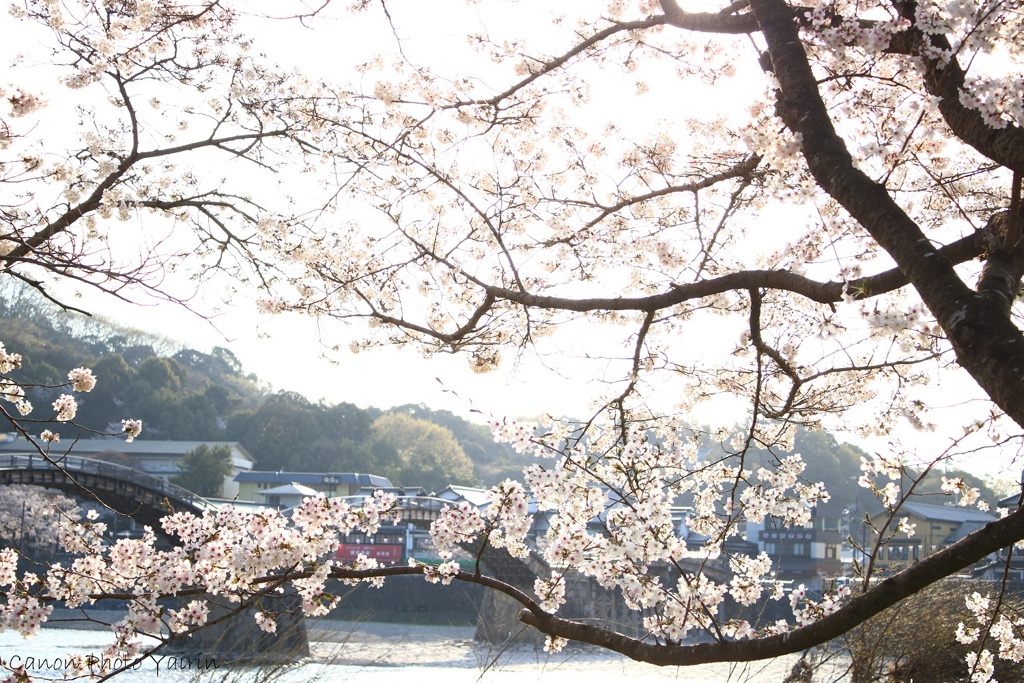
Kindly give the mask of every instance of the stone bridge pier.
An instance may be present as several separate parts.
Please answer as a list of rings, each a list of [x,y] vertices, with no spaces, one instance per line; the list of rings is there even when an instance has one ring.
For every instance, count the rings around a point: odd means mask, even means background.
[[[543,644],[544,636],[534,629],[522,623],[518,618],[523,605],[498,591],[486,590],[480,607],[476,631],[476,639],[490,643],[503,643],[513,641],[535,644]],[[514,558],[503,549],[498,549],[488,546],[480,554],[480,547],[477,543],[474,547],[466,548],[475,556],[479,556],[485,573],[507,583],[529,595],[533,595],[535,580],[539,577],[547,577],[551,574],[547,563],[533,551],[527,558]]]
[[[299,596],[292,590],[280,595],[276,594],[259,599],[260,608],[274,618],[277,630],[271,634],[260,628],[255,619],[258,609],[252,605],[237,613],[238,606],[229,602],[222,596],[208,596],[209,613],[207,626],[173,645],[171,650],[190,656],[211,657],[220,665],[274,665],[291,663],[309,655],[308,634]]]

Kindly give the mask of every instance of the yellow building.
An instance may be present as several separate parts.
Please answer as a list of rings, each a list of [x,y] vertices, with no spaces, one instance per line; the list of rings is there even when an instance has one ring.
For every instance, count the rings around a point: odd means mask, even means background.
[[[896,568],[927,556],[958,539],[996,519],[995,515],[971,508],[935,505],[909,501],[903,503],[886,532],[886,538],[892,533],[899,519],[906,517],[914,529],[913,534],[897,531],[880,550],[874,564],[879,569]],[[872,516],[871,521],[876,529],[881,529],[889,515],[887,511]]]

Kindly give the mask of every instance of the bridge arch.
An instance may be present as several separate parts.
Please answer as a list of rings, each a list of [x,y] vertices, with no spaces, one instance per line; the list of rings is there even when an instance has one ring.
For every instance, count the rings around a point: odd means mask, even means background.
[[[128,516],[160,533],[159,519],[173,512],[186,511],[201,514],[205,509],[217,508],[216,504],[169,482],[126,466],[89,458],[67,455],[45,458],[38,453],[0,455],[0,485],[22,484],[50,488],[74,495],[84,500],[96,500],[116,512]]]

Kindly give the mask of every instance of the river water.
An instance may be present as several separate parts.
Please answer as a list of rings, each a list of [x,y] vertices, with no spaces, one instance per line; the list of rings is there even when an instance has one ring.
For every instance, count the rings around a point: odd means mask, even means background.
[[[448,683],[663,683],[723,683],[735,681],[783,683],[796,657],[743,665],[716,664],[682,668],[661,668],[638,663],[595,648],[571,646],[554,656],[526,644],[503,649],[473,641],[473,628],[420,626],[363,622],[321,622],[310,625],[311,656],[295,665],[273,668],[229,666],[207,657],[187,659],[170,655],[142,663],[137,669],[122,673],[114,679],[120,683],[183,683],[187,681],[223,681],[227,683],[379,683],[383,682],[426,683],[441,681]],[[0,633],[0,657],[7,665],[26,666],[39,678],[62,678],[61,665],[76,654],[100,652],[111,640],[107,631],[58,628],[44,628],[38,636],[27,640],[12,632]],[[814,681],[838,681],[838,673],[821,671]]]

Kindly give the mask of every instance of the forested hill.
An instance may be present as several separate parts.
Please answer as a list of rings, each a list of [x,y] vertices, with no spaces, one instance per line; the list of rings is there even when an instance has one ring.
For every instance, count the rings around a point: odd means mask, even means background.
[[[528,461],[508,446],[494,442],[488,428],[450,413],[412,404],[386,410],[344,403],[314,403],[294,392],[273,392],[255,375],[246,373],[229,348],[216,348],[207,353],[184,347],[172,341],[81,316],[66,315],[35,296],[0,291],[0,340],[9,351],[23,354],[23,366],[10,376],[36,385],[28,394],[41,417],[49,417],[48,408],[61,390],[50,388],[65,382],[70,368],[90,367],[99,380],[93,392],[76,394],[79,403],[78,424],[119,432],[121,418],[143,419],[143,438],[240,441],[256,459],[259,470],[366,472],[387,476],[397,484],[439,490],[449,484],[490,486],[507,477],[519,478]],[[863,450],[836,441],[830,434],[800,430],[795,447],[807,463],[806,479],[825,482],[836,508],[865,509],[875,498],[857,486]],[[749,470],[768,465],[778,454],[751,451],[744,463]],[[949,472],[982,489],[983,497],[993,503],[996,495],[974,476]],[[938,492],[942,475],[933,473],[916,489],[920,492]],[[713,453],[724,448],[705,439],[704,450]],[[65,438],[74,435],[74,427],[65,424],[60,431]]]
[[[23,365],[10,376],[33,386],[28,395],[40,418],[51,416],[49,406],[61,391],[52,387],[66,382],[69,369],[89,366],[99,380],[93,392],[76,394],[79,406],[76,423],[93,428],[119,431],[121,418],[141,418],[145,427],[141,438],[183,440],[228,440],[241,442],[257,460],[257,468],[269,470],[370,472],[387,476],[397,483],[439,489],[448,484],[489,485],[509,476],[519,476],[525,463],[511,448],[493,441],[488,427],[465,420],[449,412],[408,405],[386,411],[344,403],[334,405],[315,403],[294,392],[274,392],[254,374],[247,374],[229,348],[215,348],[208,353],[186,348],[175,342],[86,317],[65,314],[36,297],[7,290],[0,293],[0,340],[10,352],[23,354]],[[77,432],[70,424],[59,429],[65,440]]]

